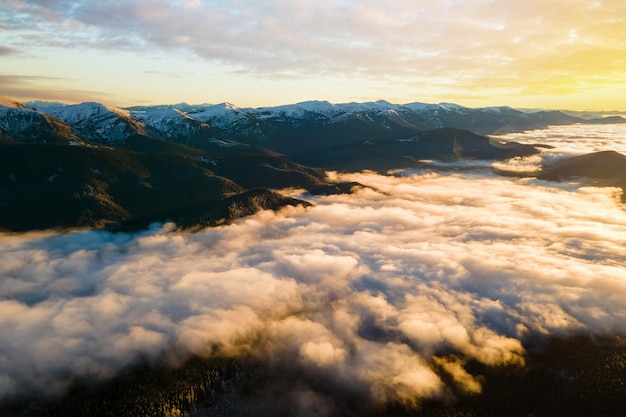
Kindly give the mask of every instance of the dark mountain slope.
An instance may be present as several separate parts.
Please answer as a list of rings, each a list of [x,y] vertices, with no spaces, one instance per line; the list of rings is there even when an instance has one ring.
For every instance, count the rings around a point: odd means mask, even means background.
[[[205,162],[212,171],[219,175],[230,178],[239,184],[249,189],[258,188],[280,188],[295,187],[311,189],[327,183],[324,170],[312,168],[295,163],[282,155],[265,149],[246,147],[238,147],[228,152],[224,152],[213,156],[209,159],[205,158]]]
[[[608,117],[595,118],[589,119],[584,121],[585,124],[611,124],[626,123],[626,119],[624,117],[618,116],[606,116]]]
[[[407,125],[385,117],[369,115],[369,117],[356,113],[337,120],[322,122],[314,119],[295,126],[281,125],[269,132],[260,144],[265,147],[287,154],[315,151],[321,149],[354,143],[355,141],[392,139],[410,136],[427,129],[418,125]],[[254,144],[256,139],[240,138],[241,141]]]
[[[530,115],[532,118],[533,122],[542,127],[553,125],[566,125],[578,123],[585,121],[575,116],[568,115],[560,111],[540,111],[535,113],[531,113]]]
[[[311,204],[305,201],[292,198],[286,197],[276,192],[264,189],[255,189],[236,194],[221,200],[208,209],[204,208],[186,213],[184,217],[177,220],[177,224],[187,229],[193,230],[200,229],[207,226],[213,226],[227,223],[234,219],[246,217],[262,210],[277,210],[288,205],[293,206],[301,205],[309,208]]]
[[[626,156],[614,151],[601,151],[568,158],[555,164],[545,167],[540,176],[541,179],[552,180],[558,180],[576,177],[584,177],[609,180],[614,179],[626,178]]]
[[[268,188],[272,189],[293,188],[303,188],[314,194],[325,194],[339,192],[346,192],[350,188],[345,184],[329,184],[324,170],[305,166],[294,162],[283,155],[267,149],[241,144],[231,144],[227,146],[222,146],[218,143],[206,142],[203,150],[171,142],[154,140],[143,136],[136,135],[129,138],[123,146],[126,149],[147,153],[159,153],[172,154],[195,159],[199,165],[219,176],[227,178],[247,189]]]
[[[293,155],[294,159],[304,164],[323,167],[328,169],[351,170],[371,169],[384,171],[395,168],[403,168],[417,165],[419,160],[432,159],[447,161],[452,161],[472,159],[505,159],[517,156],[528,156],[539,152],[536,147],[512,142],[503,142],[479,135],[466,130],[447,128],[443,128],[421,133],[409,139],[370,141],[366,141],[310,153]]]
[[[154,221],[174,220],[189,224],[186,220],[191,215],[197,217],[204,213],[223,213],[226,221],[239,216],[242,210],[249,214],[261,208],[277,209],[286,204],[299,204],[297,200],[275,198],[264,200],[263,204],[258,203],[259,198],[245,193],[245,188],[226,178],[216,175],[203,164],[194,153],[184,154],[182,146],[177,149],[180,154],[168,152],[138,152],[114,147],[76,146],[40,144],[5,144],[0,147],[0,228],[15,231],[61,227],[99,226],[117,224],[121,227],[143,227]],[[222,207],[229,207],[234,200],[243,208],[238,212],[223,211]]]
[[[425,132],[416,136],[414,139],[416,147],[423,158],[428,158],[444,160],[487,159],[506,159],[518,156],[526,156],[538,153],[537,149],[531,145],[520,144],[515,142],[507,142],[489,138],[463,129],[444,128],[436,130]]]
[[[624,191],[622,197],[622,201],[626,203],[626,156],[614,151],[602,151],[593,153],[572,157],[548,166],[543,167],[542,171],[538,178],[543,180],[558,181],[580,178],[585,178],[590,181],[595,185],[606,186],[614,186],[621,187]]]

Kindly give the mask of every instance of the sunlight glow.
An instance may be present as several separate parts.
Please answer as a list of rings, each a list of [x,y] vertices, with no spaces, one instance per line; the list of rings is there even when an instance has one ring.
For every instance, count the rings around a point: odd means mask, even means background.
[[[396,103],[448,101],[475,107],[497,105],[528,107],[610,110],[624,110],[626,47],[622,29],[626,26],[626,5],[620,0],[604,1],[601,8],[583,0],[518,3],[474,0],[460,3],[397,0],[391,8],[376,0],[358,2],[333,0],[323,3],[276,0],[244,5],[212,1],[163,1],[157,9],[146,0],[77,3],[53,0],[45,3],[4,1],[0,16],[0,53],[3,63],[0,73],[0,93],[21,101],[36,99],[69,101],[106,100],[117,105],[189,102],[194,103],[232,102],[245,108],[284,104],[314,99],[336,102],[388,100]]]

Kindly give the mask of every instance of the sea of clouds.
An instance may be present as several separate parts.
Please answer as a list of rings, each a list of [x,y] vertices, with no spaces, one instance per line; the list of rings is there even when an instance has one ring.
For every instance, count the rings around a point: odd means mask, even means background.
[[[450,392],[441,376],[446,373],[457,389],[480,393],[481,381],[463,367],[468,358],[489,365],[524,364],[523,338],[532,335],[626,332],[626,212],[619,200],[621,189],[590,187],[575,183],[557,184],[529,178],[502,177],[479,165],[468,171],[435,170],[411,171],[385,176],[372,173],[330,174],[347,181],[357,181],[367,186],[351,195],[311,197],[315,208],[289,207],[278,212],[264,211],[230,225],[189,233],[178,231],[173,224],[157,225],[138,233],[112,233],[104,231],[48,232],[0,235],[0,399],[33,387],[60,393],[73,376],[108,377],[136,361],[168,357],[175,362],[192,354],[252,355],[269,360],[281,360],[327,381],[330,386],[351,386],[373,402],[445,397]],[[581,139],[598,133],[598,128],[576,126],[543,131],[545,143],[560,145],[566,151],[546,150],[548,154],[585,152]],[[622,150],[626,128],[606,149]],[[515,136],[516,141],[543,139],[535,133]],[[303,396],[309,402],[323,399],[312,391]]]

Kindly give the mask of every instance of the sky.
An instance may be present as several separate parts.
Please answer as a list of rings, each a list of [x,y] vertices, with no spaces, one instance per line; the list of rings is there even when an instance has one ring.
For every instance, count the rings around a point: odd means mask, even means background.
[[[626,110],[626,35],[626,3],[621,0],[462,0],[269,0],[265,1],[159,0],[80,0],[0,0],[0,94],[22,101],[37,99],[74,103],[92,100],[118,105],[231,102],[241,107],[273,106],[311,100],[327,100],[334,103],[385,100],[400,104],[412,102],[452,102],[472,107],[499,105],[532,108],[556,108],[576,110]]]
[[[331,174],[344,181],[357,181],[369,186],[350,195],[308,196],[315,206],[261,212],[232,224],[188,233],[163,223],[133,234],[92,230],[63,233],[52,231],[0,235],[0,402],[30,387],[61,394],[73,376],[109,377],[138,359],[178,361],[191,354],[209,356],[216,351],[235,358],[251,354],[298,376],[298,386],[282,386],[280,402],[290,397],[303,416],[314,406],[324,408],[338,404],[346,392],[363,396],[356,404],[365,407],[377,402],[446,397],[453,386],[475,394],[483,388],[481,378],[465,366],[469,359],[491,366],[524,363],[524,338],[530,335],[622,334],[626,329],[626,253],[626,212],[618,201],[622,190],[612,187],[597,188],[574,182],[558,183],[496,175],[487,167],[476,166],[471,171],[409,171],[397,176],[371,173]],[[562,148],[544,148],[548,155],[569,155],[598,147],[598,136],[607,137],[605,146],[626,150],[625,127],[580,125],[516,134],[516,139],[559,145],[562,135],[573,139]],[[280,372],[270,382],[280,384],[291,380]],[[508,161],[512,169],[521,161]]]

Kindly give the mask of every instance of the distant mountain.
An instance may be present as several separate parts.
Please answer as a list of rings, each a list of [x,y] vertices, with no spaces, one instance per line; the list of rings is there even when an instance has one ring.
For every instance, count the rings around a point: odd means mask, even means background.
[[[87,140],[113,144],[117,144],[125,142],[129,136],[141,135],[161,138],[161,132],[137,118],[131,116],[130,111],[93,102],[74,105],[48,106],[41,107],[39,111],[62,121],[72,127],[73,133]]]
[[[70,141],[79,139],[72,131],[72,127],[48,114],[32,109],[27,108],[22,104],[2,96],[0,96],[0,138],[30,142],[67,143]]]
[[[74,134],[88,140],[122,145],[127,137],[137,134],[186,144],[197,148],[211,149],[218,145],[227,146],[237,143],[264,147],[287,155],[371,140],[401,139],[412,137],[423,131],[447,127],[470,130],[480,134],[496,134],[542,128],[552,125],[579,123],[626,123],[622,117],[588,120],[556,111],[523,112],[509,107],[470,108],[450,103],[430,104],[425,103],[393,104],[385,101],[333,104],[326,101],[312,101],[274,107],[252,108],[241,108],[230,103],[191,105],[184,103],[173,105],[137,106],[121,109],[97,103],[84,103],[76,105],[62,105],[37,101],[29,103],[26,107],[57,119],[70,126]]]
[[[421,160],[457,161],[477,159],[490,160],[499,160],[511,158],[517,156],[527,156],[540,153],[536,146],[496,140],[463,129],[447,128],[442,128],[422,132],[410,138],[393,140],[365,141],[323,150],[293,155],[293,159],[304,164],[339,170],[361,170],[366,169],[382,171],[400,167],[414,167],[421,166]]]
[[[143,110],[135,110],[129,113],[135,119],[156,130],[158,136],[175,142],[193,145],[202,145],[202,143],[198,143],[198,139],[210,140],[212,137],[217,136],[217,132],[209,125],[193,118],[183,111],[171,106],[163,108],[158,108]]]
[[[435,104],[415,103],[399,105],[384,101],[340,104],[318,101],[255,109],[238,107],[232,104],[139,106],[123,109],[93,102],[71,105],[35,101],[25,105],[0,96],[0,228],[16,231],[54,227],[101,226],[124,228],[145,227],[149,222],[171,220],[187,227],[216,224],[264,209],[277,209],[285,205],[309,204],[279,195],[274,190],[290,187],[304,189],[312,193],[343,193],[360,184],[335,184],[326,179],[324,169],[356,170],[367,169],[384,170],[414,166],[421,160],[501,159],[538,153],[534,146],[500,142],[478,134],[543,127],[552,124],[578,123],[582,120],[557,112],[524,113],[507,107],[473,109],[448,103]]]
[[[542,171],[538,177],[540,179],[555,181],[560,181],[578,178],[585,178],[597,185],[614,186],[621,187],[624,191],[622,197],[622,201],[626,203],[626,156],[620,153],[613,151],[602,151],[571,157],[547,166],[543,167]]]
[[[529,114],[507,107],[495,107],[474,109],[448,103],[434,104],[414,103],[398,105],[379,100],[379,102],[334,104],[326,102],[307,102],[269,108],[245,109],[229,104],[194,109],[186,114],[215,128],[215,137],[269,148],[288,155],[361,142],[367,140],[382,140],[410,138],[423,131],[447,127],[470,130],[482,134],[496,134],[542,128],[552,125],[582,123],[583,119],[572,117],[560,112],[541,111]]]
[[[578,117],[586,120],[597,119],[605,119],[609,118],[613,116],[620,116],[619,123],[623,123],[625,119],[624,118],[626,115],[626,111],[613,110],[609,111],[580,111],[562,110],[562,112],[571,116]]]
[[[614,115],[615,116],[610,116],[598,118],[594,118],[586,120],[585,121],[584,123],[589,124],[613,124],[626,123],[626,119],[620,116]]]
[[[585,177],[599,179],[607,179],[622,178],[626,179],[626,156],[614,151],[602,151],[571,157],[563,160],[545,167],[544,166],[540,179],[557,180],[567,179],[575,177]]]

